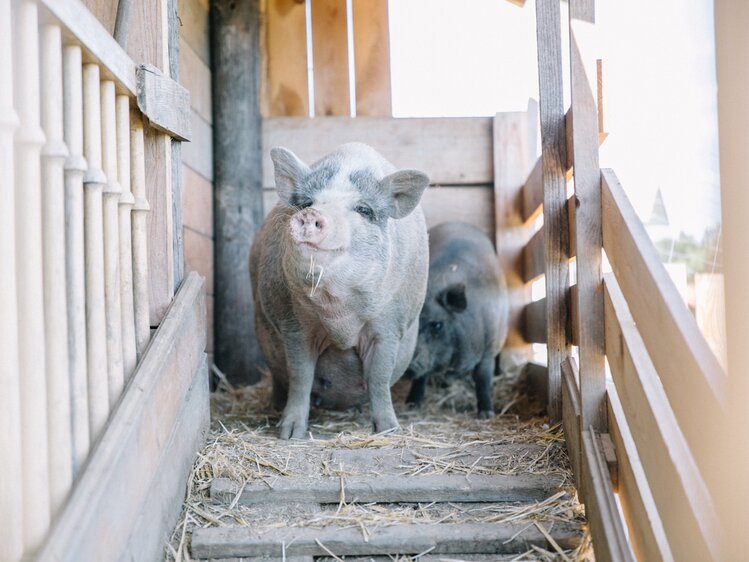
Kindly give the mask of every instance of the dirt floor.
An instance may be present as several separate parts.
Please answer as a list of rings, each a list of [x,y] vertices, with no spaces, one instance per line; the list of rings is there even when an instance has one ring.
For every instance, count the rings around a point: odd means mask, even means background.
[[[199,454],[191,474],[184,509],[166,551],[167,561],[189,561],[191,530],[200,527],[227,526],[250,526],[259,531],[290,527],[348,526],[360,529],[365,538],[369,529],[403,523],[512,522],[548,528],[558,522],[584,522],[584,511],[577,499],[560,425],[550,426],[540,404],[531,399],[522,372],[514,378],[500,376],[495,379],[494,392],[496,416],[490,420],[477,420],[475,396],[471,380],[431,381],[423,408],[413,411],[404,404],[410,381],[401,380],[393,388],[393,398],[402,431],[384,435],[372,435],[368,410],[343,412],[313,410],[310,419],[310,441],[278,441],[276,425],[280,416],[271,406],[269,376],[256,386],[235,389],[223,381],[212,395],[212,424],[206,445]],[[281,476],[314,477],[391,474],[412,475],[443,474],[488,475],[549,474],[558,476],[564,483],[559,492],[542,501],[527,503],[497,503],[369,504],[341,502],[337,505],[246,506],[238,504],[239,495],[229,504],[215,502],[209,496],[210,483],[217,478],[228,478],[241,487],[251,482],[263,482],[272,488],[274,479]],[[473,558],[483,560],[547,561],[552,560],[594,560],[587,533],[575,551],[532,549],[519,555]],[[455,557],[428,557],[387,557],[377,559],[407,562],[414,560],[461,560]],[[370,560],[366,558],[340,557],[327,560]],[[376,463],[365,453],[377,450]]]

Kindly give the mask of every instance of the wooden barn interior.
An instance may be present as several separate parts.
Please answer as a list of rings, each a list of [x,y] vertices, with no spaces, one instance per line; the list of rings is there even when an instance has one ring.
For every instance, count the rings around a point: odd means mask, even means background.
[[[0,318],[0,561],[312,560],[484,560],[736,561],[745,559],[744,535],[749,513],[748,380],[742,351],[749,333],[749,269],[746,248],[749,172],[743,162],[749,142],[749,5],[715,0],[715,14],[728,370],[722,367],[665,269],[613,169],[600,169],[598,149],[606,137],[601,82],[605,61],[596,60],[595,0],[568,0],[569,22],[560,18],[560,0],[509,0],[519,10],[535,10],[540,100],[530,100],[526,111],[501,112],[492,117],[400,118],[392,117],[388,0],[0,0]],[[421,201],[429,226],[449,220],[469,221],[491,237],[508,280],[511,329],[503,359],[545,407],[535,422],[508,414],[487,427],[461,419],[475,443],[453,443],[473,464],[439,461],[445,472],[401,474],[401,463],[434,454],[451,430],[429,442],[423,430],[378,438],[354,434],[274,446],[274,413],[237,420],[219,396],[244,396],[240,388],[268,378],[255,339],[247,258],[252,238],[277,198],[269,150],[284,145],[310,163],[347,141],[365,141],[398,166],[425,170],[432,182]],[[471,514],[477,505],[504,515],[475,520],[466,515],[378,525],[273,528],[259,532],[242,506],[283,507],[314,520],[325,504],[338,515],[357,504],[454,505]],[[528,458],[553,449],[570,475],[563,488],[557,474],[474,472],[490,459]],[[295,474],[294,458],[323,451],[341,467],[312,480]],[[230,462],[258,467],[256,480],[206,459],[219,443],[245,451]],[[342,458],[354,464],[382,462],[384,474],[346,473]],[[238,428],[249,419],[261,424],[256,444]],[[569,67],[562,65],[562,33],[570,35]],[[285,467],[264,458],[260,445],[287,460]],[[570,75],[571,104],[565,106],[561,77]],[[530,287],[543,278],[546,295],[534,298]],[[519,427],[533,428],[532,440],[518,437]],[[544,346],[546,362],[539,363],[533,346]],[[398,462],[382,461],[383,450],[400,456]]]

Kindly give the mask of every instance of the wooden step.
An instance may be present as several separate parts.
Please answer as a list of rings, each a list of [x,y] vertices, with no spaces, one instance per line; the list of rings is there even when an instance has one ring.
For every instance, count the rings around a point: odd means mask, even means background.
[[[293,556],[358,556],[408,554],[494,554],[523,553],[534,546],[554,548],[535,524],[502,524],[480,523],[457,524],[441,523],[437,524],[400,524],[368,530],[366,538],[360,529],[347,527],[273,529],[261,532],[251,527],[219,527],[194,529],[192,537],[192,556],[199,558],[225,558],[229,557],[280,556],[284,553],[287,558]],[[546,530],[561,549],[573,549],[579,544],[581,535],[580,525],[560,522]]]
[[[243,488],[230,480],[218,478],[212,481],[210,492],[212,500],[229,504],[236,501],[242,505],[265,503],[294,502],[327,504],[345,502],[369,503],[470,502],[518,502],[543,500],[555,492],[564,483],[563,477],[556,475],[477,475],[443,474],[419,476],[363,476],[316,478],[294,477],[279,477],[260,482],[248,482]]]
[[[506,555],[486,554],[456,554],[434,555],[429,554],[410,559],[420,562],[516,562],[519,556],[515,553]],[[260,557],[222,558],[200,559],[212,562],[336,562],[335,558],[328,556],[324,557],[302,556],[283,557],[279,556],[270,557],[266,556],[258,556]],[[395,558],[391,556],[369,556],[355,557],[347,556],[344,562],[394,562]],[[405,559],[401,559],[397,562],[405,562]]]

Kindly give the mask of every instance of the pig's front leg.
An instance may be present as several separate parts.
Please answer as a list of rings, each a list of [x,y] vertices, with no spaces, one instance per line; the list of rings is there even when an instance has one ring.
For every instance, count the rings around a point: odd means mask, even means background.
[[[478,417],[481,419],[488,419],[493,417],[494,413],[492,405],[492,383],[495,365],[494,356],[485,355],[473,371],[473,379],[475,383],[477,400]]]
[[[279,435],[280,439],[301,439],[306,438],[310,404],[310,399],[314,377],[316,358],[309,350],[309,346],[300,337],[286,343],[286,353],[287,369],[289,376],[289,386],[286,404],[279,424],[280,430]]]
[[[362,359],[364,374],[367,381],[370,407],[375,434],[400,427],[393,408],[390,387],[391,380],[396,361],[399,342],[394,338],[380,338],[377,337],[360,342],[359,352]]]

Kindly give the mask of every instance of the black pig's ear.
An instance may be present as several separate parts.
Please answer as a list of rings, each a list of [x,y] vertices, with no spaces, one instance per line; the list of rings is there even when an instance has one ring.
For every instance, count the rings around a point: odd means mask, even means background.
[[[400,219],[407,216],[415,209],[419,202],[424,191],[429,183],[429,178],[422,172],[416,170],[404,169],[392,173],[380,180],[380,186],[385,193],[390,193],[392,197],[390,216],[395,219]]]
[[[308,165],[303,162],[291,151],[282,147],[277,147],[270,150],[270,155],[274,165],[276,189],[280,199],[283,201],[288,202],[299,186],[300,182],[310,174],[311,170]]]
[[[460,313],[466,310],[467,306],[467,301],[465,291],[465,285],[462,283],[457,283],[449,286],[438,295],[437,300],[447,311],[454,313]]]

